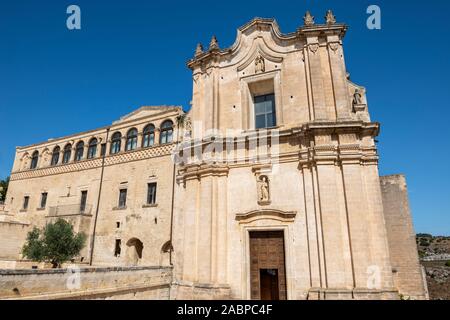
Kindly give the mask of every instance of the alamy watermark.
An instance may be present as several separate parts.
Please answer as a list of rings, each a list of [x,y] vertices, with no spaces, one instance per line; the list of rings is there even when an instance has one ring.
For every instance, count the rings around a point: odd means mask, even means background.
[[[67,7],[66,13],[69,14],[66,21],[66,25],[69,30],[81,30],[81,10],[79,6],[77,5],[71,5]]]
[[[367,20],[367,28],[370,30],[380,30],[381,28],[381,8],[377,5],[370,5],[367,9],[366,13],[370,15]]]

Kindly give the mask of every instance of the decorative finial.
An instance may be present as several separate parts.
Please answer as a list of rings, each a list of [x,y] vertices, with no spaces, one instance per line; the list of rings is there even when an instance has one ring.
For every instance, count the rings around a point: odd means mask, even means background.
[[[313,17],[309,11],[307,11],[304,17],[304,25],[307,26],[311,26],[315,24],[314,19],[314,15]]]
[[[334,24],[336,23],[336,19],[332,11],[330,10],[328,10],[325,17],[326,23],[327,24],[329,25]]]
[[[218,41],[217,40],[216,36],[214,35],[211,40],[210,42],[209,49],[210,50],[219,49]]]
[[[198,56],[203,53],[203,45],[200,43],[198,43],[195,51],[195,56]]]

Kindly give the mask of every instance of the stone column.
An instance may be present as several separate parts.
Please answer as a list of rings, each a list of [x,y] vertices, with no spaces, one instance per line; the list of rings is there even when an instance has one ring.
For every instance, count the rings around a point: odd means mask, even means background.
[[[311,85],[311,91],[313,107],[314,116],[314,120],[327,120],[327,115],[324,82],[323,84],[322,66],[320,54],[321,49],[319,44],[319,40],[317,35],[311,35],[307,39],[309,74]]]
[[[349,100],[345,66],[343,58],[343,50],[340,39],[338,35],[334,35],[332,36],[328,36],[327,40],[328,42],[328,53],[332,79],[335,103],[336,112],[338,120],[343,120],[350,119],[350,115],[351,105]]]
[[[139,149],[142,148],[143,138],[143,132],[138,132],[137,139],[137,148],[135,149]]]
[[[155,128],[154,135],[154,145],[156,145],[160,144],[160,128]]]
[[[183,174],[185,183],[185,193],[183,209],[184,223],[184,243],[182,252],[183,268],[182,278],[179,282],[177,298],[182,299],[221,299],[229,297],[230,292],[227,283],[227,251],[223,249],[227,247],[227,236],[226,177],[228,173],[228,167],[222,165],[204,164],[193,164],[185,167]]]
[[[125,135],[121,137],[122,141],[121,142],[121,147],[119,152],[123,152],[126,151],[127,137],[126,135]]]
[[[309,259],[310,275],[310,284],[311,288],[321,288],[323,284],[322,279],[322,273],[324,276],[322,242],[322,236],[320,228],[320,221],[317,216],[317,212],[315,204],[314,178],[312,168],[306,163],[300,165],[302,173],[302,181],[301,183],[303,191],[303,195],[300,195],[304,198],[305,204],[305,210],[308,234]],[[322,251],[322,258],[320,254]]]

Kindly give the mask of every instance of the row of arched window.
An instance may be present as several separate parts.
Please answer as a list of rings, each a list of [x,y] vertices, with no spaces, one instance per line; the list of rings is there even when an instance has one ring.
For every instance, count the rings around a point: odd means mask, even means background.
[[[162,123],[160,131],[160,144],[165,144],[173,142],[173,121],[167,120]],[[143,128],[142,139],[142,148],[145,148],[153,146],[155,142],[155,127],[152,123]],[[137,149],[138,145],[138,130],[135,128],[131,128],[128,132],[126,136],[125,151],[131,151]],[[116,154],[122,151],[122,136],[121,132],[115,132],[111,137],[110,154]],[[89,141],[86,159],[91,159],[95,157],[97,153],[98,141],[95,137]],[[84,155],[85,142],[81,141],[76,144],[74,161],[76,162],[82,160]],[[72,145],[69,143],[64,147],[62,155],[62,164],[66,164],[70,161],[72,154]],[[50,166],[56,166],[60,161],[61,148],[57,145],[52,152]],[[30,169],[36,169],[38,164],[39,152],[35,151],[32,155]],[[102,150],[102,156],[106,151],[107,150]]]

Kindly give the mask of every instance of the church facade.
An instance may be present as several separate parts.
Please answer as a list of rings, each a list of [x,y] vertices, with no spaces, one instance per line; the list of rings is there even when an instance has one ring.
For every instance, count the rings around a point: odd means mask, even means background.
[[[273,19],[256,18],[238,29],[236,42],[229,48],[221,49],[215,36],[206,50],[198,44],[194,57],[187,63],[193,74],[192,109],[187,113],[177,106],[143,107],[106,127],[17,149],[6,202],[0,214],[1,261],[17,261],[28,230],[33,226],[41,227],[59,217],[70,221],[76,230],[88,234],[88,242],[77,262],[101,266],[151,265],[158,266],[173,266],[172,299],[398,299],[400,295],[421,299],[426,298],[426,287],[419,263],[403,177],[379,177],[376,141],[381,126],[371,120],[364,88],[350,81],[344,59],[343,40],[348,26],[338,23],[329,10],[323,24],[317,24],[308,12],[304,18],[304,25],[294,32],[283,35]]]

